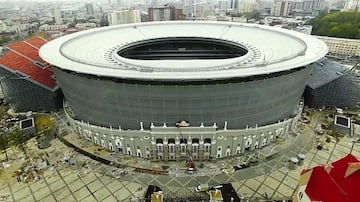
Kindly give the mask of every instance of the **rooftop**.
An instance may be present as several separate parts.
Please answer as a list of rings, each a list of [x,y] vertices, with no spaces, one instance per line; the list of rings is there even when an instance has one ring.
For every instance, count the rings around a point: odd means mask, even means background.
[[[343,74],[347,69],[346,67],[341,64],[334,61],[328,60],[323,60],[315,65],[312,73],[310,78],[307,83],[307,84],[310,88],[314,89],[318,88],[335,80],[343,76]]]
[[[312,201],[321,201],[325,202],[330,201],[340,201],[347,202],[345,201],[353,202],[357,201],[360,197],[360,193],[357,189],[357,186],[360,180],[359,164],[359,160],[354,156],[352,154],[348,154],[347,156],[334,162],[330,165],[322,166],[318,166],[309,170],[303,172],[303,173],[307,172],[312,171],[311,178],[310,178],[306,188],[306,193]]]

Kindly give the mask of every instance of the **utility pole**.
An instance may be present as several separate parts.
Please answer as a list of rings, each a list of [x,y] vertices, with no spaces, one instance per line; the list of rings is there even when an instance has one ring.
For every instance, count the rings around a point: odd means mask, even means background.
[[[360,138],[356,138],[356,139],[352,141],[352,145],[351,149],[349,153],[351,154],[353,150],[354,146],[356,143],[360,143]]]

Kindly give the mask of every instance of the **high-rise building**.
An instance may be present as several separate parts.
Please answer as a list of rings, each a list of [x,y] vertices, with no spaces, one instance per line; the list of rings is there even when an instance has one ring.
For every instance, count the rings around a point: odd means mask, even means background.
[[[215,14],[214,6],[211,4],[200,4],[196,5],[196,17],[199,19],[203,19],[209,16],[214,16]]]
[[[163,7],[153,7],[148,9],[149,19],[149,21],[165,21],[174,20],[174,12],[171,10],[174,10],[174,8],[162,6]]]
[[[303,3],[303,10],[306,11],[312,11],[322,9],[324,4],[324,0],[304,0]]]
[[[84,6],[86,7],[86,11],[87,15],[94,15],[95,14],[94,11],[93,4],[92,3],[88,3]]]
[[[255,10],[264,10],[263,5],[260,1],[250,0],[241,0],[239,3],[238,9],[237,12],[242,13],[250,13],[254,11]]]
[[[228,10],[229,6],[228,1],[224,0],[220,0],[219,2],[218,0],[215,11],[216,16],[217,14],[224,15],[225,15]]]
[[[351,10],[358,11],[359,5],[359,0],[348,0],[345,4],[344,8],[347,10]]]
[[[273,6],[271,10],[271,15],[276,16],[288,16],[291,10],[292,6],[292,2],[287,0],[275,0]]]
[[[130,23],[137,23],[141,22],[140,10],[122,10],[120,11],[115,11],[108,13],[108,17],[109,25],[125,24]]]
[[[54,19],[52,20],[56,23],[54,24],[62,24],[62,20],[61,15],[59,10],[55,9],[51,9],[50,12],[50,16]]]
[[[302,11],[310,13],[317,10],[321,10],[324,9],[324,0],[304,0],[302,1],[292,1],[292,9],[295,10],[302,10]]]
[[[239,0],[231,0],[230,3],[230,8],[234,11],[238,11],[239,5]]]
[[[185,19],[185,15],[183,13],[182,9],[176,9],[175,7],[169,6],[157,6],[159,7],[154,7],[148,8],[149,20],[150,21],[162,21],[179,20],[183,20]]]

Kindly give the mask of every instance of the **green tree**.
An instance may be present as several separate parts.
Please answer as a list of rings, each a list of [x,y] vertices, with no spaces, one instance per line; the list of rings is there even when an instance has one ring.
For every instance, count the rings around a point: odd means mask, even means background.
[[[109,23],[106,17],[102,17],[100,21],[100,27],[108,26],[109,24]]]
[[[11,38],[10,37],[2,36],[0,38],[0,46],[2,46],[11,41]]]
[[[246,13],[245,15],[248,19],[252,19],[256,20],[256,21],[260,19],[260,13],[257,11],[252,11],[254,12]]]
[[[26,146],[25,144],[28,139],[29,139],[27,134],[23,131],[18,128],[20,127],[15,127],[13,131],[11,131],[10,136],[10,141],[12,145],[21,149],[24,154],[27,159],[28,157],[26,151]]]
[[[0,129],[0,150],[1,150],[5,153],[6,157],[6,161],[10,160],[8,158],[7,149],[10,145],[9,140],[9,134],[4,131],[5,130]]]
[[[338,13],[331,13],[323,15],[320,15],[312,20],[311,23],[313,27],[312,32],[313,35],[317,35],[334,37],[347,38],[356,39],[360,39],[360,12],[340,12]]]

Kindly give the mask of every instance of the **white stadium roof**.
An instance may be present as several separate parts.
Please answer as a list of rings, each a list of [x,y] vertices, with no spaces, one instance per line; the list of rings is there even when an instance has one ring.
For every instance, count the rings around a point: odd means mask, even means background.
[[[246,24],[223,22],[193,21],[172,21],[170,22],[158,22],[130,24],[93,29],[64,36],[49,42],[40,48],[40,56],[49,63],[63,69],[81,73],[102,76],[129,79],[156,80],[188,80],[221,79],[273,73],[307,65],[316,61],[325,56],[328,50],[326,44],[312,36],[288,30],[272,27],[253,24]],[[212,38],[227,41],[238,44],[249,51],[244,56],[226,59],[202,59],[180,60],[173,59],[163,60],[140,60],[124,58],[117,54],[118,50],[127,45],[139,41],[171,37],[189,37]]]

